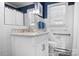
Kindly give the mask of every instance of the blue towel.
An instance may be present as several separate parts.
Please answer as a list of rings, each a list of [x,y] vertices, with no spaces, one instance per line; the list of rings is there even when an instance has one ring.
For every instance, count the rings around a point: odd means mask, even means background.
[[[44,29],[45,27],[45,23],[40,21],[39,23],[38,21],[38,28],[40,29]]]

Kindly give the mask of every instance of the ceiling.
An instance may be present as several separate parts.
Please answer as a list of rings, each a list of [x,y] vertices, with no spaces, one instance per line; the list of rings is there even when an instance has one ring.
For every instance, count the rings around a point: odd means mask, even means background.
[[[34,3],[32,2],[7,2],[5,3],[13,7],[17,8],[25,6],[32,4]]]

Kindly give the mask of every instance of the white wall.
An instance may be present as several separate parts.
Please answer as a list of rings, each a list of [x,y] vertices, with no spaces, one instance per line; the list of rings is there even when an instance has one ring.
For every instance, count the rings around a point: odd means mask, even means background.
[[[0,56],[10,56],[11,54],[11,32],[13,28],[25,28],[27,27],[21,26],[9,25],[4,25],[4,3],[1,3],[0,1]]]
[[[15,28],[27,28],[23,26],[18,26],[6,25],[1,25],[0,28],[0,45],[1,43],[0,47],[1,47],[0,51],[1,51],[0,55],[7,56],[11,55],[11,37],[12,29]]]
[[[4,23],[4,3],[0,2],[0,25],[3,25]],[[0,33],[0,56],[2,53],[2,39],[1,34],[2,36],[1,30]],[[0,29],[1,29],[1,28],[0,27]]]
[[[29,17],[28,19],[28,13],[25,13],[24,16],[24,24],[25,26],[29,26],[28,23],[29,25],[28,21]]]
[[[4,24],[4,3],[0,2],[0,25]]]
[[[14,9],[8,8],[10,7],[5,7],[5,24],[12,25],[17,25],[22,26],[23,24],[23,13]]]
[[[74,25],[73,30],[74,28],[73,32],[74,36],[73,34],[73,44],[72,55],[75,56],[79,56],[79,2],[77,2],[75,3],[74,12]]]
[[[6,56],[6,55],[10,55],[11,54],[10,52],[11,50],[10,49],[10,44],[11,46],[10,42],[11,44],[10,39],[10,29],[9,28],[5,26],[4,28],[4,26],[0,26],[0,36],[1,48],[1,55]]]

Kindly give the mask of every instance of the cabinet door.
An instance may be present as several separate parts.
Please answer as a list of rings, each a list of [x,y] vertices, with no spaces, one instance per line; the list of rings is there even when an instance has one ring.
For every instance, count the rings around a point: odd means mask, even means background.
[[[57,43],[57,45],[63,46],[61,48],[64,48],[65,49],[65,47],[69,41],[69,43],[72,43],[70,42],[71,41],[71,39],[66,39],[66,41],[65,41],[65,37],[64,36],[62,37],[59,35],[55,37],[54,33],[56,33],[56,34],[65,34],[66,33],[72,34],[70,33],[70,30],[72,31],[72,29],[69,28],[72,27],[71,23],[72,24],[72,21],[73,19],[72,19],[72,16],[73,14],[72,14],[73,12],[72,12],[73,10],[72,8],[73,6],[71,7],[71,6],[68,6],[68,4],[67,3],[57,3],[57,4],[52,4],[48,6],[48,20],[49,20],[49,25],[48,26],[49,28],[48,29],[49,29],[50,36],[51,36],[50,39],[51,39],[51,41],[53,41]],[[71,48],[71,47],[68,47]],[[71,22],[69,23],[69,22]],[[66,42],[67,41],[67,43]],[[72,14],[72,15],[71,15]],[[70,36],[71,37],[71,36]],[[68,40],[68,41],[67,40]],[[61,45],[60,45],[61,44]],[[70,45],[71,46],[71,45]],[[58,47],[59,47],[59,46]]]
[[[35,51],[37,56],[47,56],[48,54],[47,49],[48,51],[48,48],[47,41],[45,40],[41,42],[36,45]]]
[[[12,55],[15,56],[13,55],[18,56],[34,56],[34,52],[36,52],[34,50],[32,38],[28,37],[23,37],[25,36],[21,37],[23,36],[12,36]]]
[[[36,38],[35,43],[35,47],[34,45],[35,51],[35,55],[40,56],[48,56],[48,34],[43,35],[41,36],[40,34],[40,36]]]

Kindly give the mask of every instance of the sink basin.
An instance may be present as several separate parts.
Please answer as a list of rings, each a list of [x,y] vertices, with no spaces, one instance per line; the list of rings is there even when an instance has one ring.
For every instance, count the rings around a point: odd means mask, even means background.
[[[14,29],[13,32],[18,33],[33,33],[40,32],[38,30],[34,29],[35,30],[31,29]]]

